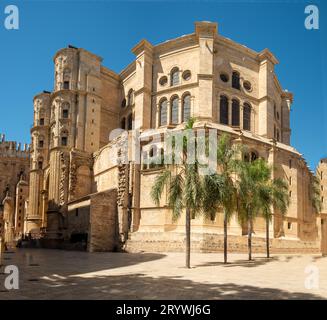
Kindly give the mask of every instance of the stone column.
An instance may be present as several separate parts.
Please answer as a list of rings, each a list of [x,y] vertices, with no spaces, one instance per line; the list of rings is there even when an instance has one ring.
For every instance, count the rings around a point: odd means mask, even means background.
[[[195,103],[195,98],[192,94],[191,99],[191,106],[190,106],[191,108],[190,113],[191,117],[194,117]]]
[[[39,208],[39,204],[40,182],[40,174],[39,170],[35,169],[30,171],[30,177],[29,198],[29,208],[28,212],[26,216],[26,232],[28,233],[33,230],[38,229],[40,228],[41,216],[40,218]]]
[[[160,124],[160,106],[158,103],[156,106],[156,128],[159,128]]]
[[[228,102],[228,125],[231,126],[232,124],[232,99],[229,99]]]
[[[60,158],[61,151],[57,149],[53,149],[50,154],[50,166],[49,187],[48,202],[47,219],[46,238],[54,240],[60,238],[61,234],[60,233],[60,211],[59,213],[60,205],[60,177],[61,173]]]
[[[183,110],[182,100],[183,99],[179,98],[179,104],[178,115],[178,119],[177,123],[182,123],[183,121],[183,114],[182,110]]]
[[[243,104],[240,104],[240,129],[243,130],[243,120],[244,122],[243,115]]]
[[[170,125],[171,123],[171,103],[169,99],[167,102],[167,125]]]

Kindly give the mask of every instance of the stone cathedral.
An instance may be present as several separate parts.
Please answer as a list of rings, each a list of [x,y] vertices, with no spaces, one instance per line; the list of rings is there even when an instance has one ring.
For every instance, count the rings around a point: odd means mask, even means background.
[[[44,91],[34,97],[34,123],[31,133],[32,140],[30,154],[29,198],[25,221],[25,231],[29,236],[39,238],[41,243],[50,247],[82,247],[90,251],[118,250],[122,248],[129,250],[183,250],[185,238],[183,216],[178,221],[174,221],[164,196],[158,208],[151,200],[150,191],[155,179],[162,167],[147,161],[160,152],[165,152],[163,142],[152,143],[153,135],[163,135],[167,130],[176,131],[182,129],[189,117],[196,117],[195,128],[216,128],[219,134],[226,132],[248,146],[249,152],[246,156],[251,160],[261,156],[274,166],[273,176],[285,178],[289,183],[290,203],[287,214],[283,219],[276,210],[271,224],[271,245],[273,250],[291,252],[296,250],[318,252],[321,248],[321,224],[327,220],[316,214],[312,206],[310,196],[310,184],[313,176],[300,152],[290,145],[290,114],[293,97],[292,93],[283,89],[273,69],[279,60],[267,49],[256,52],[219,34],[217,24],[209,22],[196,22],[194,33],[154,45],[145,40],[140,41],[132,50],[135,60],[118,74],[103,66],[101,57],[83,49],[69,46],[58,51],[54,57],[54,90],[50,92]],[[192,246],[198,251],[214,251],[222,248],[223,217],[219,214],[214,221],[200,216],[192,220]],[[246,249],[246,227],[240,225],[234,217],[229,225],[230,251]],[[132,141],[132,130],[139,130],[140,161],[120,162],[123,145]],[[259,217],[254,224],[254,250],[264,250],[265,223]],[[121,134],[111,135],[117,128],[121,128]]]

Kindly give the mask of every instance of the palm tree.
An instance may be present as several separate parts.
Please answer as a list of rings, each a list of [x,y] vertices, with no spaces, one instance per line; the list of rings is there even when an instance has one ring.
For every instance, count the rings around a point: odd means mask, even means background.
[[[197,160],[193,163],[189,164],[187,161],[187,139],[184,135],[183,140],[183,153],[181,159],[181,164],[172,164],[166,165],[165,169],[157,176],[151,190],[151,197],[158,207],[165,187],[167,191],[169,208],[172,208],[173,220],[176,221],[180,216],[184,208],[186,216],[185,219],[186,247],[186,267],[190,268],[191,235],[191,218],[201,211],[202,191],[202,186],[199,171],[199,165]],[[191,118],[184,129],[192,129],[195,119]]]
[[[264,165],[263,160],[259,159],[252,162],[243,162],[241,167],[239,171],[238,188],[238,199],[239,203],[238,208],[238,214],[239,219],[242,224],[247,223],[248,243],[248,252],[249,260],[252,260],[252,243],[253,223],[255,218],[258,214],[259,199],[260,199],[259,195],[262,190],[260,190],[260,186],[261,182],[266,180],[270,176],[268,168]]]
[[[224,220],[224,263],[227,264],[227,249],[228,245],[227,238],[227,230],[228,224],[233,213],[237,207],[237,191],[235,185],[235,181],[234,177],[236,170],[240,163],[238,156],[240,152],[240,147],[237,145],[232,143],[231,137],[227,134],[223,134],[218,141],[217,150],[217,163],[219,172],[216,172],[210,175],[204,176],[203,197],[203,212],[212,219],[214,218],[219,208],[223,208]]]
[[[249,260],[252,260],[252,243],[253,223],[256,217],[261,214],[266,219],[266,243],[267,257],[269,257],[269,223],[272,217],[272,207],[278,209],[283,216],[285,214],[289,203],[288,186],[284,180],[279,178],[271,180],[271,174],[272,170],[265,160],[260,158],[251,162],[244,162],[240,169],[238,182],[239,204],[239,216],[242,223],[246,222],[248,226],[248,250]]]
[[[284,179],[278,178],[272,180],[266,176],[266,181],[262,181],[258,190],[258,206],[257,210],[261,213],[266,222],[266,255],[268,259],[270,257],[269,246],[269,226],[273,215],[272,208],[279,210],[280,214],[284,217],[287,211],[289,203],[288,185]],[[272,169],[268,165],[267,163],[263,162],[263,166],[265,163],[271,174]]]

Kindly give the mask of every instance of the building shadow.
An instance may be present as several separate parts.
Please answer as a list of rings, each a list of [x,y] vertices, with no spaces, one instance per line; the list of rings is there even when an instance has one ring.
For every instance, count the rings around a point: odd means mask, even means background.
[[[78,276],[59,276],[48,279],[40,279],[30,283],[29,290],[23,288],[20,290],[15,290],[8,292],[4,295],[0,293],[1,299],[36,299],[40,300],[47,299],[75,299],[82,300],[86,299],[95,300],[99,299],[112,300],[122,299],[126,300],[143,299],[155,300],[159,299],[168,300],[174,299],[189,300],[197,299],[201,300],[234,299],[250,300],[291,299],[311,299],[323,299],[323,297],[315,294],[296,292],[290,292],[282,290],[270,288],[261,288],[245,285],[238,285],[234,283],[216,284],[201,283],[183,279],[179,277],[154,277],[146,276],[142,273],[134,274],[106,276],[97,276],[86,278]],[[31,287],[34,286],[35,290]]]
[[[47,271],[53,271],[56,273],[62,273],[64,276],[83,273],[97,272],[97,271],[114,269],[139,264],[164,258],[167,255],[156,253],[144,253],[100,252],[92,253],[80,251],[77,252],[53,249],[17,249],[17,254],[11,251],[5,252],[4,257],[5,265],[13,264],[24,268],[35,267],[41,267],[37,270],[40,277],[47,274],[42,271],[43,270],[42,266],[46,266]],[[58,259],[60,262],[60,271],[58,271]]]
[[[179,276],[149,276],[146,272],[146,265],[139,267],[136,274],[122,268],[162,259],[166,254],[144,253],[92,253],[80,252],[76,256],[72,251],[52,250],[50,256],[48,250],[32,249],[20,249],[18,254],[8,253],[4,255],[10,260],[5,260],[5,265],[18,265],[20,273],[19,290],[5,290],[3,286],[0,291],[0,300],[31,299],[41,300],[84,299],[96,300],[101,299],[111,300],[120,299],[130,300],[135,299],[165,300],[174,299],[190,300],[195,299],[203,300],[212,299],[290,299],[325,299],[317,293],[293,292],[272,288],[264,288],[247,285],[239,285],[235,283],[223,283],[219,284],[198,282]],[[255,261],[238,260],[226,265],[226,268],[236,266],[253,267],[279,260],[275,256],[270,259],[256,257]],[[0,284],[2,287],[7,274],[0,274]],[[203,264],[195,267],[211,266],[215,264]],[[94,274],[102,270],[103,274]],[[58,259],[60,259],[60,263],[58,267]]]

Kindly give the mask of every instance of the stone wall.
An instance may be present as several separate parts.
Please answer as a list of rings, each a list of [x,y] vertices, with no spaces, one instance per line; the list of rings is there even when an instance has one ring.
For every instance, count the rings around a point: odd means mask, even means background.
[[[92,252],[97,251],[115,251],[118,247],[118,230],[117,207],[117,189],[111,189],[109,190],[91,195],[90,212],[90,221],[88,251]]]
[[[126,247],[127,252],[137,252],[141,251],[152,252],[181,252],[185,250],[185,233],[166,232],[164,233],[152,232],[137,232],[131,234]],[[271,253],[320,253],[320,241],[302,241],[294,239],[270,239],[270,249]],[[191,239],[191,247],[193,252],[223,252],[223,234],[207,234],[193,233]],[[247,246],[247,236],[242,236],[228,235],[228,252],[233,253],[246,253],[248,249]],[[252,240],[252,249],[254,253],[265,253],[266,247],[266,243],[264,238],[254,236]]]

